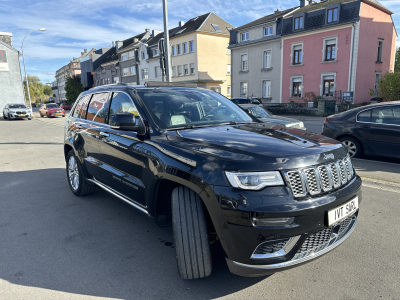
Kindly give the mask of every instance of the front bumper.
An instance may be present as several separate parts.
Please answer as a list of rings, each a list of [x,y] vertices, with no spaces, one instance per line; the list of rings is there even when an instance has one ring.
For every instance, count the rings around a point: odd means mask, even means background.
[[[327,194],[302,200],[294,199],[288,187],[278,187],[268,188],[257,192],[238,190],[228,187],[214,187],[214,192],[220,203],[226,224],[222,233],[221,242],[227,255],[227,263],[232,273],[244,276],[262,276],[285,270],[312,260],[332,250],[341,244],[353,232],[357,219],[358,211],[353,215],[354,219],[349,226],[344,234],[342,231],[340,239],[328,236],[323,244],[311,249],[306,255],[302,254],[308,239],[321,233],[325,233],[336,226],[328,227],[328,211],[342,205],[355,197],[359,197],[359,204],[362,200],[361,187],[361,180],[356,174],[348,183],[339,189]],[[287,240],[297,238],[297,239],[290,249],[280,255],[260,259],[254,256],[255,251],[262,243]],[[252,217],[255,213],[259,216],[267,218],[294,218],[294,222],[290,225],[280,226],[253,226]]]
[[[25,114],[21,114],[11,113],[9,114],[10,118],[14,119],[31,118],[31,114],[29,113]]]

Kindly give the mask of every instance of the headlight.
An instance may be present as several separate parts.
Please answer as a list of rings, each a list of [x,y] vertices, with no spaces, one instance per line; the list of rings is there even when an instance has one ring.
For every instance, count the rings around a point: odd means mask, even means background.
[[[224,171],[232,187],[248,190],[259,190],[267,186],[277,186],[284,185],[283,179],[278,171],[264,172],[232,172]]]

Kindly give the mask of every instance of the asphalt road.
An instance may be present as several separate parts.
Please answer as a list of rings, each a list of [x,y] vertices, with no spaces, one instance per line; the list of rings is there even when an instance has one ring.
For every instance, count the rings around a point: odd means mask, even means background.
[[[226,265],[223,251],[218,243],[212,246],[213,272],[210,277],[195,281],[183,281],[177,273],[171,228],[159,228],[150,220],[124,203],[100,190],[92,195],[80,198],[73,195],[68,186],[63,155],[63,125],[65,118],[48,119],[41,118],[34,120],[0,121],[0,299],[164,299],[396,299],[400,299],[400,241],[398,234],[400,227],[398,220],[400,193],[400,185],[389,182],[392,177],[399,176],[400,168],[391,165],[378,175],[379,163],[357,161],[357,167],[370,174],[364,181],[363,195],[357,228],[349,239],[333,252],[303,266],[267,277],[255,278],[245,278],[231,274]]]

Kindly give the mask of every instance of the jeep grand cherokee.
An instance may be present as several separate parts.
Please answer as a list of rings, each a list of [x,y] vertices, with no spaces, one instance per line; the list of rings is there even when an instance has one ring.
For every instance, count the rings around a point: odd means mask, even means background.
[[[302,130],[260,122],[220,94],[204,89],[166,86],[156,83],[145,86],[109,85],[90,89],[79,96],[65,124],[65,155],[69,185],[75,195],[82,196],[93,192],[97,185],[152,218],[161,226],[172,224],[179,275],[186,280],[209,276],[212,269],[210,242],[219,239],[226,254],[226,261],[231,272],[243,276],[261,276],[294,267],[325,254],[345,241],[355,228],[361,196],[361,179],[355,174],[347,150],[337,141]]]

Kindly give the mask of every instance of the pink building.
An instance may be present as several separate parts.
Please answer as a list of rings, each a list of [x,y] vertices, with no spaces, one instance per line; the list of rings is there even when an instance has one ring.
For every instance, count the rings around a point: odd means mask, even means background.
[[[302,0],[300,8],[285,17],[283,21],[282,44],[282,63],[281,102],[287,102],[292,101],[303,102],[304,93],[313,92],[318,95],[341,102],[343,92],[353,92],[354,103],[370,102],[371,97],[368,93],[370,89],[377,89],[376,81],[384,74],[394,69],[395,48],[397,36],[391,15],[392,13],[375,0],[331,0],[317,3],[306,0]]]

